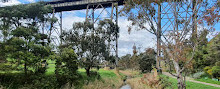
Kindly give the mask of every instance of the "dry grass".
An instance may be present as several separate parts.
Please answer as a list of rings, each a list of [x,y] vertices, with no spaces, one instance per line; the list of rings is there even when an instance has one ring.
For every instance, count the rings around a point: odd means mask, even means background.
[[[131,86],[132,89],[161,89],[161,87],[159,77],[155,68],[152,72],[153,73],[148,73],[143,75],[143,77],[137,76],[135,75],[139,75],[139,72],[137,71],[128,70],[124,70],[120,71],[122,73],[126,75],[132,77],[127,79],[127,83]]]
[[[110,70],[110,67],[104,67],[104,70]]]
[[[139,71],[131,70],[120,70],[121,73],[127,76],[131,76],[132,77],[136,75],[139,75]]]
[[[113,78],[109,79],[111,78],[105,78],[101,80],[95,80],[94,82],[90,82],[88,85],[84,85],[83,88],[84,89],[119,89],[123,83],[123,82],[120,78],[116,78],[112,79]]]
[[[135,78],[127,79],[127,83],[130,85],[132,89],[153,89],[144,84],[140,81],[141,79],[141,77],[137,77]]]

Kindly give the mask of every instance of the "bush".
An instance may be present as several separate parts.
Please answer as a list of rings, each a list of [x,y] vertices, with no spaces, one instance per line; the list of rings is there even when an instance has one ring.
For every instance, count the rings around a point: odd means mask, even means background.
[[[31,75],[30,78],[31,79],[33,80],[29,83],[24,85],[22,88],[26,88],[29,89],[27,88],[36,89],[54,89],[58,87],[57,81],[55,76],[53,75],[46,75],[42,74],[39,74],[35,75]]]
[[[12,65],[8,63],[0,63],[0,70],[3,71],[8,72],[9,71],[16,70],[16,68],[12,67]]]
[[[215,63],[216,66],[220,66],[220,61],[219,61]]]
[[[203,69],[205,70],[203,71],[207,73],[208,71],[209,69],[210,71],[211,67],[207,66]]]
[[[198,79],[204,76],[205,74],[205,72],[196,72],[198,73],[194,73],[192,77],[196,79]]]
[[[38,71],[35,71],[35,74],[44,74],[45,73],[47,68],[45,67],[40,67],[36,70]]]
[[[217,78],[220,79],[220,66],[213,66],[212,69],[212,74],[213,78]]]
[[[205,73],[209,74],[212,78],[216,78],[220,79],[220,66],[218,66],[217,65],[219,65],[219,62],[217,62],[216,65],[216,66],[215,66],[211,67],[205,67],[204,69]]]
[[[211,77],[212,75],[212,68],[208,66],[207,65],[204,69],[204,72],[208,75],[210,75],[207,77]]]
[[[152,68],[153,70],[152,66],[155,65],[156,61],[155,60],[155,56],[153,55],[144,55],[140,58],[139,63],[140,69],[142,73],[151,72]]]
[[[57,80],[60,86],[61,86],[67,83],[71,83],[71,84],[76,82],[77,81],[73,81],[79,76],[77,73],[78,66],[77,61],[78,63],[77,58],[77,56],[74,51],[73,49],[69,48],[63,48],[60,54],[56,54],[52,56],[55,60],[56,58],[56,71],[55,69]]]
[[[20,89],[18,88],[25,89],[53,89],[58,88],[57,84],[58,84],[55,76],[51,75],[39,74],[29,74],[28,76],[24,76],[24,74],[22,73],[3,73],[5,74],[0,74],[1,85],[4,87],[6,87],[10,89]]]

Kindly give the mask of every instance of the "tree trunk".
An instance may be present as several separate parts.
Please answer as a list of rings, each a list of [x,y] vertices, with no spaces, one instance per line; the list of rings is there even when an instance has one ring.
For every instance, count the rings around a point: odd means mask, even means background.
[[[24,65],[25,76],[27,76],[27,66],[26,61]]]
[[[89,65],[86,69],[85,67],[86,71],[87,76],[90,76],[90,67]]]
[[[177,81],[178,85],[178,89],[185,89],[185,83],[184,83],[182,74],[180,70],[180,65],[179,67],[178,61],[177,63],[174,59],[173,62],[176,72],[177,76],[177,79],[178,83]]]
[[[178,84],[178,89],[186,89],[185,86],[184,79],[183,81],[183,77],[180,73],[177,78]]]

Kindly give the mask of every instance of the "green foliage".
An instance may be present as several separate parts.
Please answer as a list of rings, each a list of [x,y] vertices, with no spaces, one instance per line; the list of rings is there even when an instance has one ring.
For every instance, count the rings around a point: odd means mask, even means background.
[[[119,27],[113,23],[110,19],[104,19],[106,20],[101,21],[103,20],[100,21],[98,25],[99,25],[98,28],[101,33],[103,33],[103,37],[107,40],[107,42],[115,41],[116,40],[116,36],[119,31]]]
[[[198,40],[198,44],[197,48],[195,52],[195,54],[193,58],[192,64],[193,66],[193,70],[190,71],[193,73],[202,71],[205,66],[209,66],[210,65],[210,61],[209,63],[207,59],[208,53],[208,46],[207,48],[208,40],[207,38],[208,32],[209,31],[206,30],[202,31],[199,35]]]
[[[0,35],[2,35],[4,39],[0,41],[0,66],[3,71],[0,75],[1,84],[6,87],[14,89],[21,88],[55,88],[57,87],[56,78],[55,76],[49,76],[43,75],[46,71],[47,65],[47,59],[52,52],[51,53],[51,48],[50,44],[45,41],[49,37],[45,34],[42,34],[40,30],[42,29],[41,24],[45,22],[45,25],[52,22],[54,23],[56,20],[51,21],[51,19],[47,14],[51,12],[52,8],[51,7],[47,7],[44,3],[36,3],[32,4],[23,4],[11,6],[3,7],[5,8],[0,8],[0,29],[2,33]],[[19,72],[13,74],[14,70],[18,71]],[[9,61],[5,61],[7,59],[5,58],[7,58],[11,59]],[[2,63],[1,59],[6,62]],[[21,69],[24,71],[19,71]],[[24,76],[23,72],[26,74]]]
[[[220,61],[219,61],[215,63],[216,66],[220,66]]]
[[[56,81],[57,81],[56,77],[53,75],[49,75],[40,74],[36,75],[31,75],[30,78],[31,79],[33,80],[28,84],[24,84],[26,85],[22,86],[22,88],[29,88],[38,89],[40,88],[43,89],[41,88],[45,89],[54,88],[54,89],[58,87],[58,85]]]
[[[156,54],[154,50],[154,49],[149,48],[145,51],[147,52],[141,53],[138,55],[136,55],[136,54],[132,56],[129,54],[126,55],[121,57],[121,59],[119,61],[119,65],[121,69],[133,69],[140,70],[144,73],[149,72],[153,69],[153,65],[154,67],[156,63],[155,59],[156,61]]]
[[[207,77],[211,77],[212,73],[212,68],[208,66],[206,66],[203,71],[210,76]]]
[[[61,49],[61,50],[60,54],[55,54],[50,56],[51,59],[55,59],[56,61],[56,69],[55,71],[57,80],[59,84],[59,86],[61,86],[69,82],[71,83],[71,84],[76,82],[77,81],[73,81],[78,77],[79,77],[77,73],[78,65],[77,55],[75,53],[73,49],[69,48],[65,48]]]
[[[26,76],[23,75],[25,74],[19,73],[7,73],[3,74],[0,74],[1,84],[2,85],[5,87],[9,88],[10,89],[16,89],[20,88],[25,89],[23,88],[28,89],[29,88],[36,89],[42,88],[45,89],[53,89],[57,88],[57,86],[56,77],[52,75],[48,75],[40,74],[36,75],[34,74],[30,74]]]
[[[146,72],[151,72],[152,68],[153,70],[153,65],[154,67],[156,63],[155,59],[156,61],[156,54],[154,50],[155,49],[148,48],[150,49],[147,49],[145,53],[139,55],[140,57],[139,63],[140,69],[143,73]]]
[[[204,71],[208,74],[213,78],[217,78],[220,79],[220,69],[219,62],[217,62],[215,66],[211,67],[208,66],[204,68]]]
[[[173,82],[169,81],[169,77],[168,76],[160,75],[159,76],[160,83],[161,85],[161,89],[172,88],[172,83]]]
[[[212,68],[208,66],[207,65],[204,69],[205,73],[206,72]]]
[[[7,61],[6,58],[6,48],[4,47],[6,47],[5,44],[5,43],[0,42],[0,63],[6,62]]]
[[[7,73],[8,72],[14,70],[16,70],[16,68],[10,64],[8,63],[0,63],[0,71],[3,71]]]
[[[107,49],[106,42],[107,38],[105,38],[105,32],[103,32],[103,29],[105,28],[99,27],[105,25],[107,26],[112,26],[107,24],[108,22],[105,23],[101,22],[99,23],[97,28],[93,27],[92,23],[88,22],[80,22],[78,23],[74,23],[73,25],[73,29],[72,29],[68,31],[64,32],[62,36],[65,41],[64,40],[64,45],[60,46],[63,47],[70,45],[77,53],[75,54],[77,54],[80,60],[80,65],[85,68],[86,68],[87,72],[87,75],[89,75],[89,71],[91,67],[98,66],[98,65],[100,62],[100,60],[107,60],[108,58],[111,59],[109,55],[109,53]],[[112,30],[113,28],[111,29],[108,27],[104,30]]]
[[[208,53],[207,57],[206,55],[207,63],[211,64],[207,66],[214,66],[216,62],[220,61],[219,59],[220,57],[220,37],[219,39],[220,34],[219,34],[211,40],[208,45],[208,50],[209,48]]]
[[[220,66],[213,66],[212,69],[212,75],[215,79],[216,78],[220,79]]]

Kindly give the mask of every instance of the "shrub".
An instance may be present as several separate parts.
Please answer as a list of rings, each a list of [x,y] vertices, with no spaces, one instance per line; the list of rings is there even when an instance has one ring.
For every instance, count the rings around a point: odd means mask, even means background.
[[[211,76],[212,76],[212,69],[210,69],[206,72]]]
[[[219,65],[219,62],[217,62],[216,65],[216,66],[215,66],[211,67],[205,67],[204,69],[205,73],[209,74],[212,78],[218,78],[219,80],[220,76],[220,66],[218,66],[217,65]]]
[[[215,78],[219,78],[220,80],[220,66],[213,66],[212,69],[212,76]]]
[[[59,86],[61,86],[67,83],[71,83],[71,86],[73,82],[74,83],[77,81],[73,81],[79,76],[77,73],[78,65],[77,56],[74,51],[73,49],[69,48],[63,48],[62,50],[61,48],[61,53],[59,54],[57,54],[50,56],[54,59],[56,59],[56,69],[55,71],[58,83],[59,83]]]
[[[207,66],[204,68],[204,72],[208,73],[206,72],[212,68],[208,66]]]
[[[21,89],[19,88],[24,89],[53,89],[58,88],[57,84],[58,84],[55,76],[51,75],[39,74],[28,74],[28,76],[24,76],[24,74],[22,73],[6,73],[4,74],[0,74],[1,85],[4,87],[6,87],[10,89]]]
[[[210,78],[212,75],[212,68],[208,66],[207,65],[204,69],[204,72],[208,75],[209,75]]]
[[[16,68],[12,67],[12,65],[8,63],[0,63],[0,70],[3,71],[8,72],[9,71],[16,70]]]
[[[192,77],[196,79],[198,79],[205,75],[205,72],[196,72],[198,73],[194,73]]]
[[[27,84],[26,84],[21,88],[26,88],[29,89],[27,88],[36,89],[54,89],[58,87],[57,81],[55,76],[53,75],[38,74],[36,75],[31,75],[30,77],[31,81]]]
[[[219,61],[215,63],[216,66],[220,66],[220,61]]]
[[[144,54],[140,59],[139,61],[139,65],[141,72],[146,73],[147,72],[151,72],[152,68],[153,70],[152,66],[155,65],[156,61],[155,63],[155,56],[153,55],[148,55]]]

